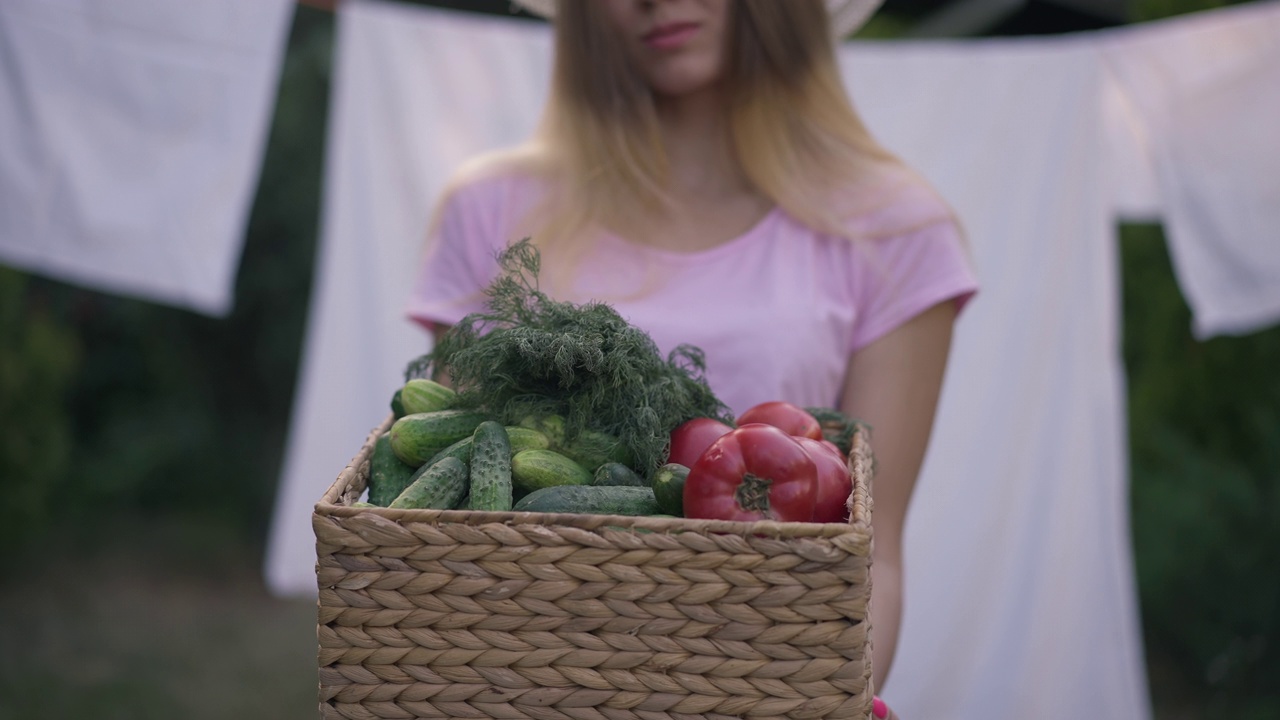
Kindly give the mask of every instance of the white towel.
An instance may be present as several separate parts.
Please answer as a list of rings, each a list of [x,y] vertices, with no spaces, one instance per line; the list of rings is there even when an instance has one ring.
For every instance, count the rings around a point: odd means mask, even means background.
[[[1122,372],[1119,342],[1118,272],[1108,175],[1099,64],[1091,43],[1077,37],[1063,39],[897,42],[848,47],[841,55],[852,92],[871,129],[890,147],[932,179],[955,206],[970,236],[982,289],[960,320],[933,438],[910,511],[906,533],[905,608],[898,655],[883,695],[904,719],[1136,720],[1149,716],[1128,530]]]
[[[55,278],[217,315],[225,314],[232,305],[235,276],[275,98],[275,91],[294,3],[288,0],[114,0],[3,0],[0,11],[0,262]]]
[[[840,50],[850,91],[873,131],[933,180],[961,212],[984,288],[961,319],[938,420],[907,528],[907,604],[898,659],[885,694],[903,716],[914,720],[1137,719],[1149,717],[1128,532],[1127,471],[1115,215],[1149,216],[1171,201],[1151,150],[1161,139],[1104,65],[1098,48],[1110,35],[1088,34],[1063,38],[857,43]],[[341,12],[322,249],[304,366],[266,572],[276,593],[315,593],[314,542],[309,526],[310,509],[386,410],[406,361],[428,348],[424,334],[401,317],[430,205],[458,161],[485,148],[517,142],[532,128],[550,67],[547,26],[500,18],[479,18],[376,2],[347,2]],[[1221,173],[1222,183],[1249,181]]]
[[[1201,339],[1220,334],[1243,334],[1280,321],[1280,2],[1251,4],[1107,32],[1099,44],[1111,77],[1143,128],[1158,177],[1165,227],[1176,275],[1192,311],[1194,334]]]
[[[368,432],[390,412],[389,402],[410,360],[431,349],[427,333],[404,318],[410,290],[420,257],[432,204],[456,166],[477,152],[514,143],[531,133],[540,113],[550,69],[550,37],[543,25],[407,6],[398,2],[344,2],[339,8],[322,221],[315,284],[291,428],[266,563],[268,583],[278,593],[315,593],[314,544],[310,521],[310,508],[351,458]]]

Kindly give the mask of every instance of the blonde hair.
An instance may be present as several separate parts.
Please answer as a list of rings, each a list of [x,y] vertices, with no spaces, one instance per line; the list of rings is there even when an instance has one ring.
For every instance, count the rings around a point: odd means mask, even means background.
[[[829,18],[823,0],[735,0],[730,6],[725,84],[732,146],[748,180],[759,192],[797,220],[823,233],[858,239],[848,220],[888,205],[904,190],[932,190],[930,185],[871,136],[846,94],[836,59]],[[601,220],[600,208],[660,209],[668,200],[665,186],[669,163],[662,144],[653,95],[609,27],[600,3],[593,0],[558,0],[555,24],[555,54],[550,93],[538,133],[527,145],[481,164],[488,167],[522,168],[548,180],[548,194],[530,222],[535,243],[558,260],[550,266],[553,284],[560,286],[585,248],[585,240]],[[912,227],[888,229],[899,233]]]

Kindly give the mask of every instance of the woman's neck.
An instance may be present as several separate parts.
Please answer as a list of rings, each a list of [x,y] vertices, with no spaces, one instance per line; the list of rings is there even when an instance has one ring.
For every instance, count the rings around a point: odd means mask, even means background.
[[[669,175],[665,208],[639,207],[614,207],[606,224],[620,236],[639,243],[679,251],[704,250],[740,236],[758,223],[769,211],[772,204],[753,187],[737,160],[722,99],[713,95],[700,95],[661,99],[657,104],[659,127],[668,161]]]
[[[657,98],[658,123],[670,169],[670,193],[673,198],[713,199],[752,192],[751,186],[736,157],[723,100],[715,89],[677,98]]]

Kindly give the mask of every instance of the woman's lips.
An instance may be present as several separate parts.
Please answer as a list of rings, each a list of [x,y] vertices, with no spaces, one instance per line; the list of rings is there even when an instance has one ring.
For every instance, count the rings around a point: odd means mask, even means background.
[[[683,45],[698,32],[699,27],[698,23],[672,23],[659,26],[643,36],[643,40],[649,47],[660,50],[669,50],[678,48]]]

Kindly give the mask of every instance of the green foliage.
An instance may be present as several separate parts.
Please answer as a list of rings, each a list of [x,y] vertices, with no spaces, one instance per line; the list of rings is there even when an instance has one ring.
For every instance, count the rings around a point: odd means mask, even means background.
[[[241,539],[257,541],[264,535],[274,497],[306,310],[319,201],[333,16],[299,8],[282,72],[279,97],[235,292],[235,309],[228,319],[216,319],[128,298],[98,293],[12,271],[0,271],[0,472],[10,498],[2,539],[60,529],[94,536],[111,517],[199,516],[234,529]]]
[[[1129,0],[1129,9],[1132,21],[1139,22],[1160,19],[1172,16],[1224,7],[1232,5],[1242,4],[1257,0]]]
[[[553,300],[538,289],[539,254],[527,239],[511,246],[497,258],[502,272],[486,290],[488,310],[465,317],[440,338],[433,352],[409,365],[408,376],[445,372],[460,392],[456,406],[484,409],[511,426],[530,416],[563,415],[567,442],[589,429],[613,435],[635,453],[637,469],[647,473],[662,464],[670,431],[687,419],[705,416],[728,420],[728,409],[716,398],[704,380],[705,362],[701,350],[683,344],[664,360],[649,335],[627,323],[611,306],[603,303],[575,304]]]
[[[1275,692],[1274,679],[1280,676],[1280,572],[1280,398],[1280,327],[1243,337],[1222,337],[1199,343],[1190,334],[1190,313],[1175,283],[1159,227],[1126,227],[1122,243],[1125,278],[1125,360],[1129,371],[1133,525],[1138,581],[1148,653],[1180,692],[1216,715],[1280,717],[1280,699]]]
[[[47,524],[59,499],[61,485],[71,467],[72,425],[64,406],[71,392],[73,379],[81,364],[81,348],[73,332],[50,311],[37,288],[33,288],[25,275],[0,267],[0,429],[0,478],[4,478],[6,504],[5,522],[0,524],[0,538],[6,545]]]

